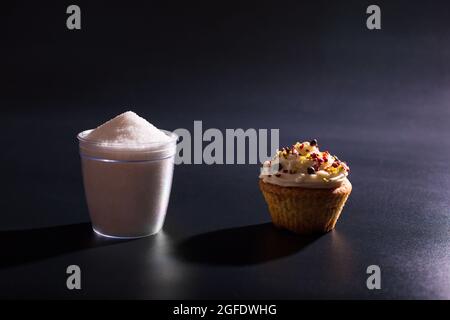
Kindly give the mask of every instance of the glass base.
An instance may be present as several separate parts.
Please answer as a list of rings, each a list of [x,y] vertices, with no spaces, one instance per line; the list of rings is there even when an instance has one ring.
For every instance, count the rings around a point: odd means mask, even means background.
[[[148,237],[154,235],[158,233],[159,232],[151,233],[146,235],[138,236],[116,236],[104,234],[100,232],[94,228],[92,228],[95,233],[100,236],[113,239],[124,239],[122,240],[131,239],[136,239]]]

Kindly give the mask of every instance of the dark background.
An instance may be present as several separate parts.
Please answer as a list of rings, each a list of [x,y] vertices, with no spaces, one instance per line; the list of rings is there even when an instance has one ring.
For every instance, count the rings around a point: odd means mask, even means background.
[[[226,1],[143,2],[77,1],[82,10],[82,31],[69,31],[66,27],[68,1],[17,1],[2,5],[0,24],[0,64],[1,145],[0,298],[393,298],[450,298],[449,144],[450,124],[450,4],[445,1]],[[353,191],[335,230],[321,237],[307,238],[274,230],[257,184],[258,165],[177,165],[164,232],[154,237],[122,242],[100,239],[92,234],[82,188],[76,133],[93,127],[130,108],[162,129],[193,128],[193,120],[202,120],[204,128],[280,128],[281,145],[317,137],[322,147],[330,150],[349,162]],[[66,290],[66,266],[76,264],[82,268],[82,290],[77,292]],[[374,2],[382,8],[382,30],[371,31],[366,28],[366,7]],[[382,268],[382,290],[371,291],[366,288],[366,268],[373,263]]]

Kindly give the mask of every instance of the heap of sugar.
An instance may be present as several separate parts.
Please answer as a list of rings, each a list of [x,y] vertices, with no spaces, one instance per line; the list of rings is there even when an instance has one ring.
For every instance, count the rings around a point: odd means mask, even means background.
[[[98,142],[105,145],[112,144],[118,144],[126,146],[137,146],[145,144],[161,142],[166,142],[171,139],[163,132],[143,118],[131,111],[127,111],[106,122],[90,132],[86,137],[86,139]]]

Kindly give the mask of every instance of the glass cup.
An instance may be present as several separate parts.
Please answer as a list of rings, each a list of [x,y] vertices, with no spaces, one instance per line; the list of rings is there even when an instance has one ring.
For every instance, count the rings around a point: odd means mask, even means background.
[[[110,144],[106,145],[98,142],[88,140],[84,137],[92,130],[87,130],[78,134],[83,180],[86,198],[93,229],[99,235],[116,238],[138,238],[155,234],[162,228],[165,218],[170,195],[174,166],[174,160],[178,136],[174,133],[162,130],[171,140],[164,142],[158,142],[132,147]]]

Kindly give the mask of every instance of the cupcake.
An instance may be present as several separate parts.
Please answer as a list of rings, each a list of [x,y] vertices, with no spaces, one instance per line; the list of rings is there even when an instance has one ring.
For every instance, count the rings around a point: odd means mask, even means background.
[[[259,178],[259,185],[265,199],[274,225],[280,228],[284,228],[300,234],[324,233],[333,229],[352,190],[352,185],[347,178],[349,171],[347,164],[328,152],[319,150],[317,139],[309,142],[297,143],[291,147],[285,147],[278,151],[272,160],[264,162]]]

